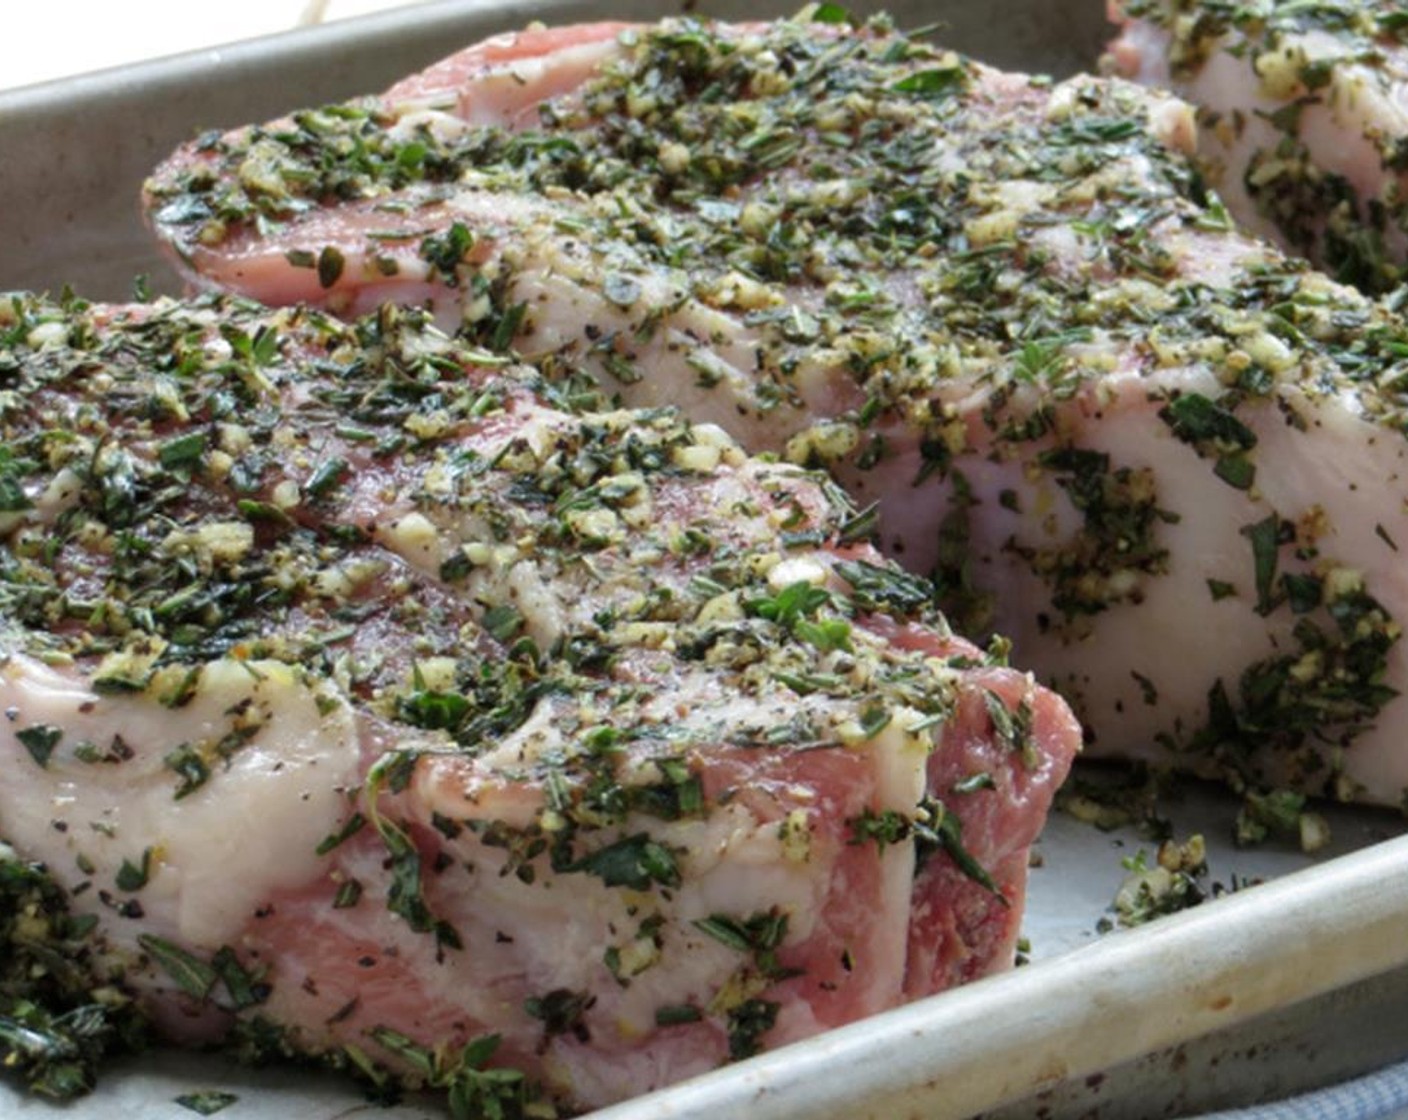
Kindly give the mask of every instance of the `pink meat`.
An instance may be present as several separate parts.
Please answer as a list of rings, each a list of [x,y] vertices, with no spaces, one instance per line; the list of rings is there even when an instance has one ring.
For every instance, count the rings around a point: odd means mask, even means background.
[[[542,102],[572,93],[604,63],[618,53],[617,38],[631,26],[620,22],[602,22],[594,24],[532,29],[499,35],[474,45],[392,86],[385,94],[387,101],[451,109],[457,117],[474,125],[507,123],[517,127],[530,127]]]

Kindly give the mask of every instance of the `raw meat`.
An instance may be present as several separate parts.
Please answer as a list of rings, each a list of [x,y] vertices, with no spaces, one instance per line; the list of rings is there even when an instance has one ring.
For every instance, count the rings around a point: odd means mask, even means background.
[[[1408,786],[1401,627],[1408,605],[1399,549],[1408,538],[1403,389],[1408,380],[1408,328],[1398,316],[1238,232],[1186,162],[1196,132],[1186,104],[1122,82],[1083,77],[1060,83],[999,73],[873,21],[859,28],[813,20],[744,27],[679,20],[627,30],[593,27],[472,47],[382,97],[296,114],[270,125],[208,135],[176,154],[147,184],[151,220],[194,284],[357,312],[386,299],[433,306],[441,321],[496,350],[510,346],[551,378],[589,373],[625,404],[671,404],[730,431],[745,447],[832,470],[860,506],[878,509],[881,548],[937,582],[960,631],[1009,634],[1018,659],[1074,701],[1093,752],[1142,757],[1256,787],[1399,805]],[[523,100],[499,105],[515,53],[528,57],[528,88],[552,91],[533,121]],[[565,55],[565,81],[540,85]],[[599,68],[578,85],[586,51]]]
[[[1323,265],[1340,280],[1373,291],[1388,291],[1401,280],[1408,250],[1408,51],[1405,47],[1408,19],[1401,4],[1389,2],[1230,5],[1216,0],[1111,0],[1111,18],[1124,25],[1107,56],[1109,67],[1124,76],[1174,90],[1200,107],[1200,162],[1229,209],[1243,226]]]
[[[113,308],[18,297],[0,307],[0,618],[0,838],[0,955],[27,966],[0,986],[0,1050],[50,1091],[83,1089],[90,1071],[39,1038],[103,1037],[105,1020],[134,1008],[174,1039],[224,1041],[254,1055],[313,1055],[373,1079],[446,1087],[458,1109],[539,1097],[573,1108],[602,1105],[1005,967],[1012,963],[1030,847],[1080,739],[1073,716],[1049,690],[949,632],[922,582],[883,561],[863,540],[868,524],[830,483],[790,465],[747,458],[721,430],[683,423],[673,411],[613,411],[583,383],[550,385],[392,308],[350,327],[310,309],[276,312],[220,297]],[[65,1006],[33,1005],[48,975],[65,976]]]

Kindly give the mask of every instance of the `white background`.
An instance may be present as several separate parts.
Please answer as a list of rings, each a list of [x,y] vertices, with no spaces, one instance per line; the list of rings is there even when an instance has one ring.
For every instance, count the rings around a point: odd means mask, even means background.
[[[409,4],[415,0],[151,0],[0,0],[0,89],[17,87],[98,69],[217,45]]]

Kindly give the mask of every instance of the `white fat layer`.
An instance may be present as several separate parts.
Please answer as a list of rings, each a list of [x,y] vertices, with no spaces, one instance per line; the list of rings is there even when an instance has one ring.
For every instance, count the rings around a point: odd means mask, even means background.
[[[629,895],[584,878],[574,882],[570,909],[553,890],[525,894],[481,862],[474,910],[494,914],[500,927],[511,928],[516,952],[533,962],[526,969],[541,987],[599,991],[598,1014],[626,1038],[651,1032],[658,1007],[690,1003],[706,1007],[741,964],[739,953],[701,931],[694,923],[718,914],[749,915],[777,908],[788,916],[787,945],[803,942],[828,921],[827,906],[845,905],[837,860],[847,849],[835,839],[814,842],[807,859],[790,858],[780,820],[756,816],[743,801],[735,801],[702,819],[668,823],[637,816],[624,823],[623,833],[648,829],[660,843],[680,852],[682,885],[672,892],[660,960],[630,978],[630,984],[602,991],[597,983],[603,942],[631,950],[634,932],[653,907],[648,895]],[[855,994],[860,1014],[892,1007],[903,973],[914,867],[912,844],[891,844],[881,857],[879,904],[864,942],[850,947],[864,964],[865,991]],[[912,721],[901,718],[861,748],[872,754],[873,808],[911,814],[924,792],[929,743],[900,729]],[[607,1099],[597,1060],[566,1047],[552,1052],[554,1070],[581,1100]],[[778,1045],[810,1035],[823,1027],[804,1000],[785,1000],[771,1039]],[[663,1068],[698,1059],[698,1049],[661,1046],[644,1053],[622,1054],[620,1060]],[[659,1072],[641,1074],[650,1083]],[[456,968],[472,965],[455,957]]]
[[[87,682],[16,654],[0,669],[0,757],[5,758],[6,780],[0,787],[0,833],[29,857],[43,861],[66,887],[91,879],[95,889],[78,897],[92,899],[100,889],[125,898],[114,882],[125,860],[137,867],[149,851],[149,881],[133,894],[146,914],[142,929],[162,932],[195,946],[217,947],[232,941],[269,896],[313,880],[318,874],[317,844],[337,827],[347,805],[342,790],[356,783],[359,751],[352,712],[341,702],[321,714],[317,698],[292,668],[278,662],[217,660],[205,666],[193,698],[179,707],[167,708],[150,695],[98,695]],[[178,801],[180,778],[163,760],[183,745],[213,744],[231,731],[238,714],[260,721],[258,729],[225,763],[213,762],[208,780]],[[40,766],[17,735],[40,725],[63,733],[46,766]],[[118,737],[133,753],[124,761],[81,761],[73,750],[86,741],[105,753]]]
[[[438,900],[449,920],[480,953],[449,955],[443,963],[473,1014],[498,1014],[504,973],[532,975],[535,988],[597,991],[596,1017],[629,1038],[651,1032],[658,1007],[690,1003],[706,1007],[744,962],[737,953],[693,924],[716,914],[751,915],[777,908],[789,918],[786,945],[802,944],[835,921],[834,908],[850,906],[841,859],[853,850],[844,836],[824,827],[825,818],[869,808],[911,815],[925,792],[931,739],[903,730],[917,722],[918,713],[902,708],[879,734],[846,750],[866,759],[862,789],[833,789],[822,783],[743,791],[702,818],[673,821],[635,814],[620,824],[620,836],[644,832],[678,855],[681,883],[664,898],[609,887],[589,875],[564,876],[528,892],[505,867],[504,850],[482,845],[470,829],[451,843],[465,866],[474,866],[473,892],[449,892]],[[856,1005],[864,1014],[892,1006],[902,985],[914,869],[913,844],[887,845],[880,857],[876,910],[860,942],[848,946],[863,964],[856,973]],[[508,820],[526,827],[544,807],[537,799],[513,806],[514,783],[496,789],[477,784],[453,759],[439,764],[429,759],[417,771],[413,804],[422,816]],[[745,724],[768,715],[767,707],[748,697],[716,694],[698,677],[681,681],[680,692],[696,699],[678,718],[675,730]],[[516,734],[479,762],[487,769],[522,767],[543,751],[569,749],[553,728],[553,711],[544,703]],[[625,985],[600,985],[603,947],[643,954],[644,967]],[[780,1043],[815,1032],[820,1026],[802,1001],[785,1001],[774,1037]],[[561,1074],[584,1100],[600,1099],[595,1074],[561,1050]],[[667,917],[658,954],[635,934],[656,911]],[[823,719],[830,706],[825,698],[807,697],[815,719]],[[404,945],[401,953],[433,953],[433,945]],[[667,1062],[681,1057],[665,1046],[657,1057]]]
[[[1192,76],[1174,81],[1175,91],[1202,107],[1209,123],[1198,132],[1199,152],[1218,192],[1242,225],[1258,236],[1285,246],[1281,231],[1261,213],[1245,186],[1245,174],[1257,152],[1274,152],[1285,136],[1273,120],[1275,113],[1305,93],[1299,75],[1307,61],[1333,61],[1327,86],[1308,98],[1299,116],[1298,135],[1321,170],[1345,178],[1362,198],[1378,197],[1393,184],[1394,171],[1385,168],[1379,140],[1408,132],[1408,108],[1405,104],[1405,60],[1400,50],[1367,65],[1348,55],[1345,41],[1330,33],[1314,31],[1282,37],[1278,51],[1259,54],[1242,49],[1233,54],[1226,49],[1232,39],[1224,39]],[[1114,50],[1121,69],[1141,81],[1156,86],[1168,86],[1169,33],[1147,22],[1135,21],[1127,25]],[[1390,223],[1384,233],[1390,251],[1400,257],[1408,248],[1403,234]]]
[[[1148,468],[1156,481],[1158,506],[1177,515],[1178,521],[1158,525],[1158,540],[1169,552],[1168,571],[1156,578],[1129,573],[1140,595],[1089,618],[1089,632],[1077,638],[1042,623],[1032,605],[1046,602],[1049,592],[1009,545],[1014,541],[1034,547],[1059,547],[1081,524],[1067,497],[1048,474],[1024,473],[1020,462],[976,461],[964,474],[985,515],[973,518],[971,542],[975,575],[983,586],[1007,589],[997,600],[994,628],[1014,641],[1013,658],[1062,691],[1095,734],[1087,753],[1134,755],[1165,763],[1176,760],[1157,738],[1179,716],[1188,735],[1206,718],[1208,688],[1218,678],[1234,693],[1247,666],[1297,648],[1292,630],[1297,618],[1285,608],[1264,618],[1257,614],[1253,547],[1239,529],[1270,516],[1322,525],[1317,564],[1331,568],[1347,563],[1393,617],[1408,600],[1408,581],[1398,549],[1408,537],[1408,447],[1359,417],[1349,400],[1312,400],[1287,389],[1284,397],[1304,421],[1305,430],[1291,426],[1272,402],[1242,407],[1236,415],[1258,435],[1256,488],[1237,490],[1214,476],[1212,463],[1176,437],[1145,398],[1143,386],[1110,379],[1105,418],[1080,432],[1080,446],[1109,454],[1112,467]],[[1408,765],[1396,719],[1386,718],[1355,740],[1340,761],[1362,799],[1397,805],[1408,785]],[[1387,680],[1408,678],[1408,653],[1400,642],[1388,653]],[[1164,387],[1206,391],[1186,370],[1168,370]],[[997,497],[1006,489],[1020,493],[1020,514],[1000,509]],[[1208,581],[1230,585],[1236,593],[1215,600]],[[1283,549],[1281,567],[1298,567],[1289,549]],[[1197,650],[1197,657],[1169,657],[1169,650]]]

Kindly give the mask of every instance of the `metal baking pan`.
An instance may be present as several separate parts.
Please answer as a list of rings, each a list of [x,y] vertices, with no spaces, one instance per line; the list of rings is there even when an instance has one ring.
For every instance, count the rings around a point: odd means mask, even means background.
[[[1136,930],[1101,936],[1095,930],[1124,873],[1119,861],[1142,844],[1133,831],[1102,833],[1061,814],[1052,816],[1032,874],[1026,932],[1032,944],[1031,965],[768,1054],[598,1114],[602,1120],[962,1117],[1166,1117],[1269,1098],[1361,1072],[1408,1054],[1408,1032],[1383,1025],[1408,1022],[1408,844],[1402,818],[1371,810],[1331,809],[1334,844],[1316,861],[1291,850],[1238,851],[1228,839],[1236,802],[1218,791],[1195,785],[1167,810],[1180,834],[1205,833],[1216,880],[1275,880]],[[0,94],[0,289],[58,290],[66,284],[90,299],[124,299],[141,273],[158,292],[178,289],[139,220],[137,199],[142,178],[177,144],[199,130],[268,118],[292,108],[372,91],[468,42],[527,22],[659,17],[680,6],[648,0],[454,0]],[[113,1068],[95,1097],[61,1110],[66,1120],[97,1120],[116,1115],[189,1117],[176,1095],[216,1087],[238,1094],[234,1118],[324,1120],[362,1112],[359,1091],[335,1079],[293,1070],[243,1070],[217,1057],[164,1052]],[[1005,67],[1065,74],[1091,67],[1107,34],[1101,0],[896,0],[887,6],[903,27],[940,22],[945,42]],[[794,5],[705,0],[689,10],[729,18],[787,14]],[[0,1116],[46,1117],[60,1113],[0,1080]],[[371,1114],[391,1119],[444,1116],[436,1101],[417,1101]]]

